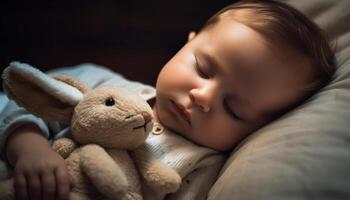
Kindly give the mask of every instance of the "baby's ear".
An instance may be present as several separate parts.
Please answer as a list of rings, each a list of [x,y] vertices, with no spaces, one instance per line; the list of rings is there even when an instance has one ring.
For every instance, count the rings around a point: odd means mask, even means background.
[[[197,34],[195,33],[197,32],[191,31],[188,35],[188,41],[187,42],[191,41]]]
[[[83,97],[83,94],[88,88],[73,78],[64,76],[57,76],[57,80],[38,70],[27,64],[16,62],[12,62],[3,72],[2,76],[3,80],[3,86],[5,93],[19,105],[36,115],[47,121],[54,121],[69,122],[72,116],[75,107]]]

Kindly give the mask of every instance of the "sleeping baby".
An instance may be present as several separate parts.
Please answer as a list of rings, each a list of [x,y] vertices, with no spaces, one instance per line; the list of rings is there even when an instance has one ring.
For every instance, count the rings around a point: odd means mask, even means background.
[[[74,67],[57,69],[51,72],[74,76],[94,88],[106,85],[122,86],[140,94],[153,106],[155,125],[154,129],[146,142],[155,157],[178,172],[182,178],[182,185],[176,193],[167,195],[167,199],[205,199],[225,160],[226,155],[241,141],[253,132],[299,104],[329,82],[334,72],[334,54],[325,37],[317,26],[295,9],[281,2],[270,1],[243,1],[227,6],[210,18],[198,33],[191,32],[188,37],[188,41],[160,71],[155,88],[140,83],[127,80],[120,75],[105,68],[94,65],[81,65]],[[18,199],[68,199],[69,189],[69,176],[63,159],[50,147],[50,143],[68,125],[56,123],[46,123],[10,101],[1,114],[0,141],[2,155],[14,168],[14,185]],[[166,195],[144,190],[144,199],[163,199]]]

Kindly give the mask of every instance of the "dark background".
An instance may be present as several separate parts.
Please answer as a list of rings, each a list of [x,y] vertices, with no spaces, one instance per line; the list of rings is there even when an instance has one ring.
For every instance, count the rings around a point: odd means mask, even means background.
[[[70,66],[86,62],[91,62],[106,66],[118,72],[131,79],[155,85],[157,75],[161,68],[185,43],[189,32],[198,30],[211,15],[234,1],[216,0],[171,1],[161,0],[135,1],[119,0],[83,0],[66,1],[62,0],[32,1],[23,1],[9,0],[0,2],[0,63],[1,71],[7,66],[9,62],[15,60],[28,63],[44,71],[54,68],[65,66]]]

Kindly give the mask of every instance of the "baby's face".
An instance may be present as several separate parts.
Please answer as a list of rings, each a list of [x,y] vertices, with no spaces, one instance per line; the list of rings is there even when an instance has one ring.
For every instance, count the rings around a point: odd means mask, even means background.
[[[286,108],[301,99],[304,95],[301,90],[309,80],[310,68],[306,58],[285,48],[271,48],[263,36],[247,26],[229,19],[224,18],[212,27],[200,33],[191,40],[164,66],[159,75],[156,86],[157,90],[156,115],[162,124],[196,143],[222,151],[229,150],[249,134],[264,124],[272,120],[272,114]]]

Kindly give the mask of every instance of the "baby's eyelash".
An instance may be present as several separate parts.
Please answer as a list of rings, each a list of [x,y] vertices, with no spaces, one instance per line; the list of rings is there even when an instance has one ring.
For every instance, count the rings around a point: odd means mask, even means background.
[[[195,55],[195,63],[196,61],[195,65],[197,65],[195,67],[198,74],[202,77],[206,79],[211,78],[204,72],[203,71],[199,65],[199,63],[197,58]]]
[[[229,106],[226,100],[227,99],[224,99],[223,104],[225,110],[230,116],[236,120],[241,121],[243,121],[243,119],[234,112]]]

